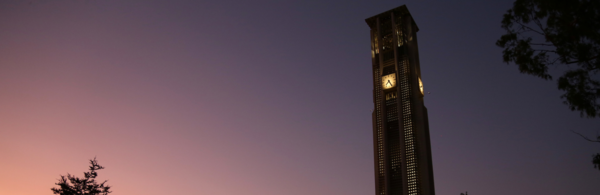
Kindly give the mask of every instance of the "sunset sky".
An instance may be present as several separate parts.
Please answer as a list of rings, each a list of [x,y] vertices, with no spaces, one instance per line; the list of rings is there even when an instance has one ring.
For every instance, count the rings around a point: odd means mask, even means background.
[[[0,0],[0,195],[34,195],[49,194],[60,176],[70,173],[81,177],[94,156],[106,169],[99,171],[99,177],[113,187],[111,195],[234,195],[371,195],[375,194],[371,113],[373,106],[369,29],[364,19],[406,3],[420,29],[418,33],[421,70],[429,115],[435,186],[437,195],[457,195],[468,190],[470,195],[597,194],[600,181],[600,171],[592,166],[592,154],[600,152],[600,144],[585,141],[570,130],[592,137],[600,134],[600,119],[582,118],[563,104],[556,83],[520,73],[515,65],[502,63],[501,50],[494,43],[505,32],[499,27],[502,16],[512,5],[513,0],[483,1],[470,0],[440,1],[412,0],[402,1],[380,0],[334,1],[312,0],[282,1],[269,0],[171,1],[141,0]],[[554,75],[562,73],[562,68],[550,69]]]

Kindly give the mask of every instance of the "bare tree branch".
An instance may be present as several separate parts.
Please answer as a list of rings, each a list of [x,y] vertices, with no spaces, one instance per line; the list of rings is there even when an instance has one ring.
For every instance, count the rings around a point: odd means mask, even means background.
[[[535,45],[550,46],[555,46],[552,44],[538,43],[530,43],[530,45]]]
[[[595,59],[599,57],[599,55],[597,55],[593,57],[585,60],[583,61],[574,61],[566,62],[566,64],[570,64],[584,62],[589,62],[591,60]]]
[[[521,25],[522,28],[526,28],[533,32],[535,32],[541,35],[545,35],[545,34],[534,29],[525,25],[520,22],[515,20],[514,22],[520,25]]]
[[[558,53],[554,50],[543,50],[539,49],[541,50],[534,50],[537,51],[541,52],[545,52]]]
[[[593,140],[579,133],[572,130],[570,131],[580,136],[586,140],[591,142],[595,142],[600,143],[600,140]]]

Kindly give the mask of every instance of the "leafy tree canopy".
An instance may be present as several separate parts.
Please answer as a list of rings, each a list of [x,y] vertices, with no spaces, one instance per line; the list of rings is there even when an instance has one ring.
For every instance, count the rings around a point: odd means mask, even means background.
[[[502,26],[507,32],[495,44],[503,48],[503,61],[507,63],[516,63],[521,73],[533,75],[548,80],[553,78],[548,72],[549,67],[559,66],[567,70],[558,79],[558,89],[565,92],[561,97],[571,110],[580,112],[581,116],[593,118],[600,115],[600,105],[598,101],[600,97],[600,57],[600,0],[516,0],[512,9],[508,10],[502,21]]]
[[[84,172],[84,178],[79,178],[69,174],[65,176],[63,174],[56,185],[60,187],[51,189],[54,194],[65,195],[106,195],[112,191],[109,192],[110,186],[104,184],[108,181],[105,181],[101,183],[97,183],[95,179],[97,176],[97,170],[105,169],[97,163],[96,158],[92,159],[94,160],[90,160],[91,164],[89,168],[90,172]]]

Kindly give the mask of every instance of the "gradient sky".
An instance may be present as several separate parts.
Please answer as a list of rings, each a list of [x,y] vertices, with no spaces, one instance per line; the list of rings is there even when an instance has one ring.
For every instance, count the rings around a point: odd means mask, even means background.
[[[592,154],[600,151],[599,145],[585,141],[569,130],[593,136],[599,132],[600,120],[583,118],[563,105],[555,81],[547,81],[519,73],[516,66],[502,63],[501,49],[494,44],[503,32],[500,26],[501,17],[512,5],[513,0],[493,1],[366,1],[324,1],[320,0],[280,1],[259,0],[251,1],[223,0],[219,1],[31,0],[27,1],[1,0],[0,6],[0,195],[31,195],[48,194],[61,174],[71,173],[81,177],[87,169],[88,160],[95,157],[106,169],[99,171],[99,179],[108,179],[114,195],[144,194],[271,195],[374,195],[374,179],[371,112],[373,107],[369,31],[364,19],[406,3],[420,29],[418,34],[422,77],[426,93],[425,101],[429,114],[436,191],[438,195],[455,195],[468,190],[470,195],[597,194],[600,174],[591,163]]]

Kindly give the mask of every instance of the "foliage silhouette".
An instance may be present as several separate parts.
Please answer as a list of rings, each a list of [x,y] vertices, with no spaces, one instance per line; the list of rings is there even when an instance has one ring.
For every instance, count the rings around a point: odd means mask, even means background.
[[[596,153],[598,154],[593,155],[593,161],[592,161],[594,165],[594,167],[600,170],[600,153]],[[600,141],[600,138],[599,139]]]
[[[597,101],[600,97],[600,56],[600,1],[596,0],[516,0],[512,8],[507,11],[502,20],[502,28],[508,31],[495,44],[503,49],[503,61],[507,63],[516,63],[521,73],[528,74],[550,81],[552,77],[548,72],[548,67],[560,67],[568,70],[558,79],[558,89],[566,92],[560,97],[567,106],[573,111],[578,110],[582,117],[600,117],[600,105]]]
[[[59,186],[59,188],[52,188],[53,194],[66,195],[106,195],[110,193],[110,186],[106,185],[107,180],[101,183],[97,183],[95,179],[97,176],[97,170],[105,169],[97,163],[96,157],[92,160],[90,160],[90,164],[91,164],[89,168],[90,172],[84,172],[84,178],[78,178],[73,175],[67,174],[66,176],[62,175],[58,183],[55,184]]]
[[[596,153],[598,154],[594,154],[592,158],[592,163],[594,164],[594,168],[596,168],[600,170],[600,153]],[[596,140],[591,139],[581,134],[574,131],[571,131],[576,134],[577,134],[583,138],[584,139],[588,141],[593,142],[600,143],[600,136],[598,136],[597,135]]]

